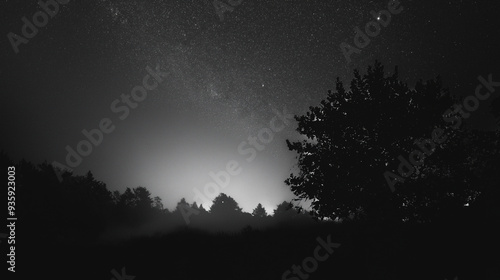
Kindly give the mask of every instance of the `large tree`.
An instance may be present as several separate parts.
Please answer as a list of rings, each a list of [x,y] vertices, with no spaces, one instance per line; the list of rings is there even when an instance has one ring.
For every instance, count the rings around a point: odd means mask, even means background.
[[[397,67],[392,75],[386,76],[382,65],[377,62],[362,76],[356,69],[348,91],[337,77],[335,92],[329,91],[326,99],[316,107],[311,107],[305,115],[294,117],[298,122],[297,130],[306,140],[291,142],[287,140],[288,148],[298,154],[298,172],[291,174],[285,182],[299,198],[311,200],[316,216],[333,218],[373,217],[397,219],[408,218],[422,219],[426,210],[432,208],[430,217],[445,205],[463,206],[478,194],[477,184],[473,182],[474,167],[486,152],[494,153],[494,148],[485,148],[487,143],[493,143],[495,137],[490,133],[481,141],[478,133],[462,130],[460,119],[450,111],[455,99],[443,88],[439,77],[426,82],[418,81],[413,89],[399,80]],[[408,161],[408,155],[422,144],[433,152],[425,157],[423,165],[415,167],[415,171],[405,179],[397,171],[400,164],[399,155]],[[428,140],[432,138],[433,130],[440,128],[442,142],[435,144],[434,150]],[[477,149],[464,150],[468,143],[478,144]],[[457,183],[461,187],[451,190]]]

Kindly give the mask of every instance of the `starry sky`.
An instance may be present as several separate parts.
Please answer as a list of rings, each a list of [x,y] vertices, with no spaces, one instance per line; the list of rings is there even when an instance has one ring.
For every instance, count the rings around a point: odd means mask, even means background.
[[[354,27],[364,30],[365,24],[375,19],[369,12],[387,10],[389,1],[288,0],[278,1],[258,1],[244,0],[219,17],[212,0],[104,0],[70,1],[59,9],[29,42],[19,45],[17,54],[7,36],[11,32],[22,36],[23,16],[31,20],[40,9],[36,1],[5,1],[1,3],[3,37],[0,56],[1,120],[2,134],[0,147],[16,160],[23,158],[36,163],[45,161],[65,163],[67,145],[76,148],[78,142],[85,139],[81,131],[97,128],[102,118],[110,118],[116,127],[73,171],[81,175],[90,170],[112,190],[124,191],[126,187],[145,186],[171,210],[183,196],[189,202],[195,201],[193,187],[203,192],[203,186],[212,181],[208,173],[224,170],[228,161],[237,161],[242,169],[222,192],[234,197],[244,211],[250,211],[260,202],[270,212],[278,203],[295,197],[283,182],[294,168],[296,156],[286,148],[285,139],[300,140],[294,121],[275,134],[272,141],[249,162],[238,151],[238,145],[268,126],[276,111],[302,114],[325,98],[329,89],[334,89],[336,76],[348,84],[354,69],[364,70],[377,59],[390,71],[398,64],[401,79],[411,85],[418,79],[426,80],[441,74],[445,85],[459,97],[473,93],[478,75],[499,77],[498,1],[399,1],[403,11],[392,18],[360,53],[353,53],[349,64],[339,46],[343,42],[354,45]],[[148,67],[157,67],[169,75],[122,121],[110,108],[111,103],[141,83]],[[483,108],[470,119],[474,126],[486,129],[494,122]]]

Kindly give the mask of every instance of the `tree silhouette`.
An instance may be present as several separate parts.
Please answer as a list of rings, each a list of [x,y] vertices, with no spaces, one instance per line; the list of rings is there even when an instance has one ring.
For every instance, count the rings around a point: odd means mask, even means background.
[[[252,215],[255,217],[260,217],[258,218],[267,217],[267,215],[268,215],[264,207],[263,207],[260,202],[254,210],[253,209]]]
[[[181,200],[177,203],[177,207],[182,206],[180,205],[190,206],[189,203],[186,202],[185,198],[181,198]]]
[[[164,210],[164,207],[162,201],[160,197],[157,196],[153,198],[153,200],[152,207],[158,210]]]
[[[275,217],[276,216],[282,214],[287,213],[292,210],[293,210],[293,204],[290,202],[284,201],[278,205],[277,206],[273,213]]]
[[[191,206],[189,206],[195,210],[199,210],[199,208],[196,202],[193,202]]]
[[[312,200],[312,208],[319,217],[340,218],[382,217],[395,220],[420,216],[429,204],[433,205],[430,217],[447,201],[447,205],[463,206],[469,196],[476,194],[468,178],[463,183],[449,175],[454,174],[463,179],[470,174],[483,153],[476,149],[463,152],[469,142],[485,147],[485,143],[492,143],[494,137],[488,137],[482,144],[478,133],[462,130],[462,120],[449,111],[454,101],[448,91],[442,88],[440,77],[426,82],[418,81],[412,89],[398,79],[398,70],[386,78],[382,64],[376,62],[374,67],[369,66],[367,73],[362,77],[356,69],[348,92],[337,77],[335,92],[329,91],[326,100],[321,101],[320,106],[310,107],[306,115],[294,117],[298,122],[297,131],[308,139],[294,142],[287,141],[288,148],[298,154],[298,174],[291,174],[285,182],[299,198]],[[412,151],[419,150],[419,145],[431,145],[426,142],[436,128],[441,128],[446,140],[436,145],[433,153],[425,158],[424,165],[415,167],[415,172],[398,185],[398,191],[392,194],[388,187],[387,171],[397,172],[399,163],[398,154],[406,158]],[[462,186],[452,191],[437,186],[452,187],[458,183]]]
[[[128,208],[132,208],[135,207],[135,197],[134,193],[131,188],[126,188],[126,189],[123,194],[120,195],[118,202],[119,206]]]
[[[199,210],[201,214],[205,214],[209,212],[204,208],[202,204],[200,204],[199,209]]]
[[[219,215],[220,214],[224,215],[225,214],[234,214],[241,213],[242,211],[243,210],[239,207],[237,202],[231,197],[223,193],[220,193],[213,201],[213,203],[210,209],[210,213]]]
[[[153,200],[151,197],[151,193],[144,187],[138,187],[133,189],[134,199],[134,206],[139,209],[142,210],[147,210],[152,208],[153,206]]]

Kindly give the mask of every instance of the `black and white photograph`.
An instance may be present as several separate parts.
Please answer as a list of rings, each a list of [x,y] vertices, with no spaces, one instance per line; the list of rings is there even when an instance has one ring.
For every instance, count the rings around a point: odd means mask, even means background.
[[[0,228],[1,279],[174,280],[500,280],[500,1],[494,0],[88,0],[3,0],[0,4],[1,21],[0,66],[0,164],[3,188],[0,192],[3,224]]]

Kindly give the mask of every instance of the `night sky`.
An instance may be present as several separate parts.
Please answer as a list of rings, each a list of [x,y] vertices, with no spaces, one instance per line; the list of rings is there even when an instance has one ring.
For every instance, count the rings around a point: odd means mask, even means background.
[[[89,170],[112,190],[124,191],[126,187],[145,186],[171,210],[183,196],[189,203],[194,201],[193,187],[199,189],[212,180],[208,173],[224,170],[228,161],[235,160],[242,169],[241,174],[234,176],[223,192],[233,197],[245,211],[249,212],[260,202],[269,212],[281,202],[295,197],[284,183],[296,163],[295,155],[287,149],[285,139],[300,140],[295,120],[273,135],[273,139],[250,161],[238,151],[239,145],[270,125],[276,111],[302,115],[325,98],[328,90],[334,89],[336,76],[348,84],[356,68],[363,72],[378,59],[390,73],[398,64],[401,79],[412,85],[419,79],[427,80],[439,75],[454,95],[463,96],[473,93],[479,75],[493,74],[493,80],[499,80],[499,64],[498,1],[400,1],[401,13],[392,15],[391,22],[359,53],[353,53],[349,64],[339,46],[343,42],[354,46],[354,27],[364,30],[365,24],[375,19],[369,11],[387,10],[388,1],[353,1],[317,0],[257,1],[245,0],[219,17],[212,1],[176,0],[71,1],[59,5],[60,9],[29,42],[20,44],[16,53],[9,39],[10,31],[22,37],[23,16],[31,21],[35,12],[41,10],[36,1],[6,1],[1,3],[3,37],[0,56],[1,120],[2,133],[0,147],[16,160],[23,158],[32,162],[55,161],[66,165],[67,144],[75,150],[79,141],[87,139],[80,131],[98,128],[102,119],[109,118],[115,127],[74,170],[74,174],[84,174]],[[157,68],[166,73],[161,83],[123,119],[110,108],[113,102],[141,83],[149,68]],[[490,128],[493,122],[485,110],[478,110],[470,122],[479,128]]]

